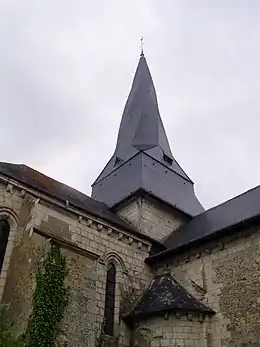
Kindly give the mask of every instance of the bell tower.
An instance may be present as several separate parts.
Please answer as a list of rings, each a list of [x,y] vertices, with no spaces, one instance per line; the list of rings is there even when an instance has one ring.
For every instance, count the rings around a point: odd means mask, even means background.
[[[92,186],[92,197],[106,204],[117,213],[142,232],[158,240],[163,240],[168,234],[194,216],[204,211],[194,192],[194,184],[173,157],[164,127],[160,116],[155,88],[152,79],[145,56],[142,51],[130,92],[123,112],[115,150],[111,158]]]

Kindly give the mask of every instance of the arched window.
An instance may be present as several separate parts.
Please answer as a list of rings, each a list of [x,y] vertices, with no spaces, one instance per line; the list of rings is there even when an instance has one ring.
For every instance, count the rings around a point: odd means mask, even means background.
[[[0,218],[0,274],[4,260],[4,258],[8,241],[10,229],[9,223],[5,220],[3,219],[1,220]]]
[[[104,333],[108,335],[113,336],[114,330],[114,323],[115,301],[115,296],[116,274],[116,268],[114,264],[113,263],[109,263],[108,265],[107,272],[106,287],[105,302],[105,306],[104,319],[105,317]]]

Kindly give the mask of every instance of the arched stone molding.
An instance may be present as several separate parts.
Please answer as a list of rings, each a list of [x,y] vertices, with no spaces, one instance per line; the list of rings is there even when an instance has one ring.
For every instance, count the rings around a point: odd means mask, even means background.
[[[98,279],[97,290],[98,296],[101,297],[101,301],[99,305],[99,309],[98,315],[100,315],[99,321],[101,322],[104,316],[105,302],[106,286],[107,270],[109,263],[114,264],[116,269],[116,276],[115,297],[115,301],[114,324],[114,337],[118,337],[120,332],[120,306],[122,295],[121,291],[126,278],[128,272],[123,260],[116,252],[110,251],[101,256],[98,261],[97,266]]]
[[[18,216],[16,212],[10,208],[5,206],[0,206],[0,219],[6,219],[8,221],[11,230],[14,229],[16,230],[17,229],[18,221]]]
[[[10,229],[7,246],[6,248],[2,269],[0,275],[0,302],[1,300],[4,289],[7,275],[7,272],[9,267],[12,251],[13,249],[15,236],[17,232],[18,220],[18,216],[15,211],[8,207],[4,206],[0,206],[0,219],[4,219],[9,223]]]
[[[122,272],[122,274],[128,274],[128,271],[121,257],[115,252],[111,251],[111,252],[106,253],[99,259],[101,263],[102,263],[107,265],[110,261],[111,262],[116,266],[117,270],[118,272],[118,270]]]

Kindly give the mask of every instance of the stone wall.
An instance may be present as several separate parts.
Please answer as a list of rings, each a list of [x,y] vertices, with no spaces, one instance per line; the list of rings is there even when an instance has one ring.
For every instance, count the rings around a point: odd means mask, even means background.
[[[49,238],[58,239],[67,258],[69,267],[68,283],[70,287],[70,300],[63,326],[63,339],[69,341],[68,346],[83,346],[94,347],[100,334],[103,321],[107,262],[114,261],[117,271],[115,321],[115,334],[119,339],[119,346],[129,346],[131,336],[128,329],[121,320],[119,313],[120,309],[127,310],[131,309],[132,304],[148,284],[153,276],[143,260],[148,256],[151,246],[149,242],[136,237],[101,220],[81,213],[64,206],[58,206],[55,201],[51,201],[43,196],[15,185],[10,186],[1,184],[2,194],[0,198],[0,218],[1,210],[9,212],[10,218],[13,228],[9,238],[10,248],[6,255],[0,278],[0,282],[2,290],[2,302],[9,304],[11,316],[14,320],[13,331],[18,334],[25,330],[30,312],[33,292],[35,287],[34,272],[42,248]]]
[[[212,334],[211,338],[212,342],[212,346],[219,347],[219,346],[226,347],[250,346],[254,344],[260,344],[260,287],[259,283],[260,273],[260,241],[259,226],[246,229],[233,236],[226,237],[218,243],[207,244],[206,248],[195,249],[191,252],[174,257],[168,262],[168,270],[165,270],[165,264],[160,266],[156,272],[166,271],[170,271],[176,279],[190,291],[193,295],[207,304],[216,311],[216,315],[212,318],[213,326]]]
[[[124,219],[130,223],[141,232],[159,241],[163,241],[171,232],[177,229],[187,221],[188,217],[173,208],[169,208],[167,205],[160,203],[151,197],[147,198],[139,197],[130,200],[123,205],[118,207],[117,213],[120,217]]]
[[[152,318],[145,321],[140,321],[138,327],[134,333],[133,338],[134,342],[132,346],[137,347],[176,347],[207,347],[207,337],[208,323],[207,321],[203,321],[197,316],[178,315],[170,314],[169,316]]]
[[[22,203],[22,199],[18,191],[15,190],[12,185],[0,181],[0,218],[3,218],[7,220],[10,226],[10,232],[4,260],[2,269],[0,275],[0,301],[2,296],[4,288],[11,258],[11,256],[15,241],[19,232],[20,228],[23,229],[24,217],[18,218],[21,211]],[[21,214],[26,216],[26,210]],[[30,218],[27,215],[26,219]],[[30,202],[27,203],[30,204]]]
[[[144,260],[148,255],[151,246],[149,242],[115,227],[104,221],[82,213],[30,190],[10,182],[0,184],[0,217],[8,219],[11,229],[7,249],[0,277],[0,295],[4,303],[9,303],[10,313],[14,319],[13,331],[17,333],[24,331],[30,312],[33,292],[35,287],[33,274],[42,248],[50,237],[59,240],[62,249],[67,258],[70,271],[67,281],[70,286],[70,299],[63,325],[63,339],[69,341],[69,346],[80,346],[86,344],[90,347],[94,347],[96,340],[100,335],[103,320],[107,263],[112,260],[117,267],[116,283],[115,335],[119,338],[119,347],[130,347],[131,333],[121,320],[119,312],[129,310],[142,291],[147,287],[153,276],[151,270],[145,265]],[[248,346],[260,344],[260,241],[259,226],[241,231],[234,237],[230,235],[219,242],[210,244],[171,258],[168,264],[160,264],[154,272],[168,271],[195,296],[215,310],[216,314],[205,328],[205,323],[196,322],[185,342],[176,331],[172,331],[173,337],[166,335],[167,329],[177,329],[182,320],[173,317],[166,320],[161,316],[138,326],[144,329],[143,334],[150,330],[154,339],[158,331],[156,327],[166,329],[162,331],[163,337],[150,341],[156,346],[160,341],[162,347],[165,340],[173,345],[188,345],[196,330],[200,337],[194,346],[199,346],[204,341],[206,347],[229,347]],[[146,217],[139,221],[144,233],[154,236],[156,231],[164,230],[165,235],[183,222],[178,216],[159,209],[153,202],[143,199],[141,213]],[[134,205],[138,202],[132,202],[132,206],[125,206],[122,210],[129,208],[129,215],[137,223],[140,210]]]
[[[97,264],[95,260],[90,258],[86,255],[76,253],[69,249],[64,249],[62,253],[66,256],[67,264],[69,271],[66,281],[69,287],[69,300],[65,312],[64,318],[61,327],[61,333],[60,340],[66,341],[68,347],[77,346],[92,346],[95,342],[96,336],[95,323],[95,319],[93,319],[93,313],[95,312],[96,302],[97,278]]]

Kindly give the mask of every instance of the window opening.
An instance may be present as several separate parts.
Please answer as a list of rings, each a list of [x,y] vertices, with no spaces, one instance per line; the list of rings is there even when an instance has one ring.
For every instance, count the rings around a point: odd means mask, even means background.
[[[105,317],[104,333],[108,335],[113,336],[114,330],[114,323],[115,301],[115,296],[116,274],[116,268],[114,264],[110,263],[108,264],[107,273],[106,285],[105,304],[105,308],[104,319]]]
[[[9,236],[10,231],[10,227],[8,222],[6,220],[2,219],[1,221],[0,219],[0,274],[1,272],[2,267],[4,260],[5,254]]]

